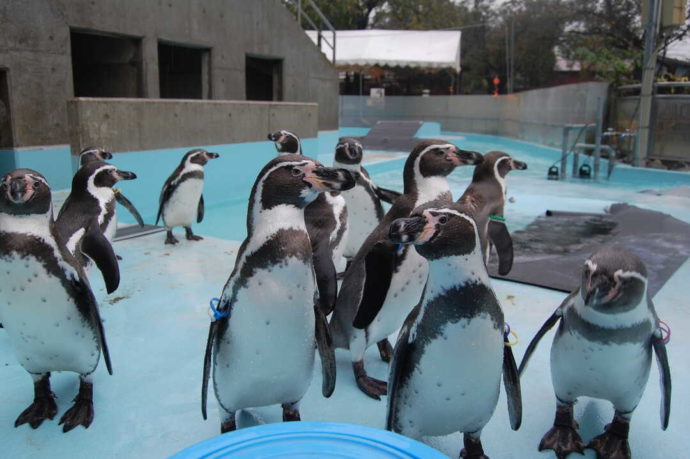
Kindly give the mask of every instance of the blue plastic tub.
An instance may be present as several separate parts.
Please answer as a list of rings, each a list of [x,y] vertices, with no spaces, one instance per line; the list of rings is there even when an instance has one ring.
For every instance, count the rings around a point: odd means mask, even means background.
[[[175,455],[172,459],[208,458],[231,457],[240,459],[259,458],[301,458],[305,457],[324,458],[353,458],[384,459],[401,458],[448,459],[445,455],[426,445],[406,437],[380,429],[352,424],[324,422],[285,422],[251,427],[215,437],[192,446]]]

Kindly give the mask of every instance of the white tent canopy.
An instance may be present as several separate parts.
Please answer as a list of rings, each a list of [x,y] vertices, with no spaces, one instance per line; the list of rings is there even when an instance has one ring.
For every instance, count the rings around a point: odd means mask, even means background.
[[[352,66],[391,66],[433,68],[453,68],[456,72],[460,72],[460,47],[461,31],[424,31],[368,29],[366,30],[345,30],[336,32],[335,66],[339,67]],[[331,50],[322,40],[321,49],[327,56],[331,56]],[[332,33],[325,30],[322,34],[325,40],[332,43]],[[317,43],[317,31],[306,31],[310,38]]]

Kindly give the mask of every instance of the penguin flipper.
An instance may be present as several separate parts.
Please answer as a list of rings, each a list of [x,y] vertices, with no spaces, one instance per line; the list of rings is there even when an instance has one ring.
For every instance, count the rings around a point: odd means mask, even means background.
[[[313,261],[317,284],[318,288],[320,309],[324,315],[330,314],[334,310],[337,294],[337,273],[333,260],[331,251],[328,245],[328,240],[313,247]]]
[[[383,306],[388,292],[393,274],[393,268],[395,260],[395,245],[386,241],[381,241],[376,243],[366,256],[365,261],[366,276],[362,292],[363,293],[355,316],[353,322],[353,326],[358,329],[364,329],[369,326]]]
[[[168,202],[174,192],[177,188],[177,185],[173,183],[173,178],[174,174],[173,172],[173,176],[169,177],[166,181],[161,192],[159,200],[159,207],[156,220],[156,225],[157,225],[162,215],[164,205]]]
[[[520,379],[517,366],[511,348],[507,342],[504,346],[503,365],[503,380],[506,393],[510,423],[512,430],[516,431],[520,428],[522,417],[522,407]]]
[[[579,289],[576,289],[565,298],[562,303],[550,317],[545,322],[530,342],[519,367],[519,376],[521,377],[528,363],[529,359],[536,348],[539,342],[544,335],[561,319],[564,308],[568,306],[575,296],[579,293]]]
[[[197,214],[197,223],[201,223],[204,217],[204,210],[205,212],[203,194],[202,194],[199,201],[198,205]]]
[[[202,416],[205,421],[207,418],[207,408],[208,382],[210,377],[212,352],[218,326],[218,322],[217,320],[210,323],[204,359],[202,382],[201,406]]]
[[[388,397],[386,423],[386,430],[393,431],[396,423],[397,404],[398,402],[397,392],[403,370],[405,369],[410,370],[409,367],[411,358],[410,351],[409,335],[412,327],[418,316],[421,309],[421,304],[418,304],[408,315],[399,333],[394,349],[393,357],[390,364],[388,387]]]
[[[391,204],[399,197],[401,196],[401,193],[393,190],[377,187],[375,187],[374,190],[377,197],[381,200]]]
[[[95,298],[82,268],[78,267],[79,275],[71,279],[71,286],[75,291],[74,297],[77,298],[76,307],[95,331],[101,350],[108,373],[113,375],[111,360],[103,326],[98,306]]]
[[[662,393],[660,414],[661,418],[661,424],[662,430],[666,430],[668,426],[669,422],[671,403],[671,390],[672,388],[670,370],[666,348],[661,336],[652,336],[652,344],[655,354],[659,370]]]
[[[119,266],[116,255],[110,243],[100,229],[95,220],[93,220],[86,232],[83,238],[81,246],[81,251],[95,262],[98,268],[101,272],[106,286],[107,293],[111,293],[118,288],[120,280]]]
[[[320,307],[319,302],[315,301],[314,307],[315,319],[315,334],[317,347],[321,361],[322,373],[322,393],[325,398],[329,398],[332,394],[335,388],[336,378],[336,363],[334,350],[332,340],[327,321],[326,316],[322,311]]]
[[[498,273],[503,276],[507,275],[512,268],[513,262],[513,242],[505,222],[490,219],[488,225],[488,236],[490,240],[496,248],[499,260],[499,264]]]
[[[115,193],[116,201],[128,210],[135,219],[140,227],[144,227],[144,223],[143,219],[138,211],[131,201],[122,194],[123,193],[119,191]]]

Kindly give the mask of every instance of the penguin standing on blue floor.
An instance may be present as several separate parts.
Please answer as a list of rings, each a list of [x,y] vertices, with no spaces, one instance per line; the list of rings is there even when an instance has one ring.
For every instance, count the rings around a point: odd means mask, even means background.
[[[119,270],[118,263],[108,236],[115,233],[115,194],[112,187],[119,181],[136,179],[135,173],[120,170],[113,165],[99,161],[91,161],[80,168],[73,178],[71,191],[59,212],[55,224],[57,233],[68,249],[87,270],[89,266],[88,258],[92,259],[102,273],[109,294],[115,290],[119,282]]]
[[[305,209],[305,222],[312,246],[313,260],[319,293],[319,301],[323,312],[327,315],[333,310],[337,295],[337,276],[338,268],[344,269],[343,249],[349,233],[348,218],[348,210],[345,199],[340,191],[320,193]],[[268,134],[268,138],[274,142],[279,155],[288,154],[296,154],[303,155],[300,138],[294,133],[286,130],[282,130]]]
[[[194,149],[184,155],[179,165],[168,178],[164,184],[160,196],[156,225],[162,217],[166,230],[165,244],[176,244],[180,241],[173,236],[172,229],[177,226],[184,226],[187,240],[200,241],[203,237],[193,234],[191,226],[195,219],[199,224],[204,218],[204,202],[202,193],[204,181],[204,167],[209,160],[218,158],[219,154],[200,149]]]
[[[382,360],[389,361],[390,351],[387,337],[400,328],[406,316],[419,301],[426,281],[428,268],[426,260],[408,246],[399,247],[388,240],[388,229],[395,219],[408,217],[412,210],[422,204],[438,199],[453,200],[446,177],[458,166],[481,163],[482,155],[476,152],[461,150],[456,146],[440,140],[428,139],[419,143],[408,156],[404,168],[404,194],[398,197],[382,221],[364,242],[345,274],[330,323],[335,346],[349,348],[357,386],[368,396],[377,399],[386,394],[386,382],[368,376],[364,367],[364,353],[370,345],[377,343]]]
[[[79,163],[80,167],[92,161],[107,161],[113,158],[113,154],[102,149],[93,147],[87,147],[80,152],[79,159]],[[114,187],[114,200],[115,200],[128,210],[135,219],[140,227],[144,226],[143,219],[138,211],[131,201],[118,189]],[[106,236],[111,243],[113,239],[116,230],[117,216],[116,209],[114,207],[112,219],[113,224],[108,226],[111,230]]]
[[[349,232],[343,254],[348,259],[352,259],[367,238],[383,219],[384,211],[381,201],[391,203],[401,195],[394,191],[380,188],[372,182],[367,171],[361,164],[363,157],[363,147],[356,139],[349,137],[343,137],[339,139],[335,150],[334,167],[347,169],[356,174],[357,180],[354,188],[342,193],[347,204]]]
[[[109,354],[96,301],[82,267],[66,248],[54,226],[50,188],[44,177],[37,172],[27,169],[17,169],[3,176],[0,183],[0,270],[4,273],[0,285],[0,317],[15,355],[22,366],[34,379],[34,402],[15,420],[15,427],[27,423],[35,429],[46,419],[52,419],[58,411],[54,395],[51,391],[49,378],[52,371],[72,371],[80,374],[80,388],[73,405],[60,419],[64,433],[79,425],[89,428],[94,416],[92,375],[96,368],[102,352],[108,372],[112,374]]]
[[[386,429],[414,438],[445,435],[459,431],[464,432],[464,447],[460,457],[477,459],[485,458],[480,438],[481,432],[492,416],[498,401],[501,376],[506,388],[511,427],[517,431],[521,422],[521,394],[517,367],[510,347],[505,344],[503,311],[490,285],[490,280],[483,261],[479,230],[469,210],[460,205],[443,202],[433,202],[414,210],[410,217],[395,220],[390,227],[389,238],[395,243],[415,246],[416,251],[429,262],[429,276],[421,301],[409,315],[399,335],[390,369]]]
[[[643,394],[649,376],[652,354],[656,354],[662,391],[661,404],[661,426],[665,431],[669,421],[671,401],[671,376],[661,324],[647,290],[648,279],[645,265],[636,255],[622,248],[608,247],[599,250],[586,260],[583,267],[580,287],[569,295],[541,328],[529,344],[520,366],[521,376],[541,338],[560,321],[551,349],[551,374],[557,405],[554,425],[542,438],[539,450],[553,450],[559,459],[565,458],[572,452],[583,453],[584,448],[595,449],[598,458],[631,458],[628,438],[630,419]],[[602,434],[593,438],[586,447],[577,431],[578,426],[573,417],[573,405],[581,395],[610,401],[615,407],[614,418]]]
[[[304,209],[319,193],[346,189],[354,186],[354,179],[348,171],[324,167],[316,161],[301,155],[281,155],[268,163],[259,174],[251,191],[247,217],[247,235],[238,252],[234,269],[224,288],[209,332],[204,363],[202,390],[202,413],[205,420],[208,379],[212,369],[214,390],[221,412],[221,432],[236,430],[235,412],[243,408],[282,404],[284,422],[300,420],[299,403],[311,382],[313,371],[315,340],[321,357],[323,375],[322,390],[324,397],[330,397],[335,386],[335,360],[326,319],[318,304],[310,241],[304,218]]]
[[[513,260],[513,250],[512,239],[507,228],[504,215],[504,208],[507,190],[506,177],[511,170],[527,170],[527,163],[516,160],[506,153],[498,151],[493,151],[484,155],[484,161],[474,169],[472,181],[458,201],[472,211],[480,233],[480,239],[485,257],[485,263],[489,262],[490,249],[492,244],[496,247],[499,260],[499,267],[498,271],[500,275],[506,275],[511,271]]]

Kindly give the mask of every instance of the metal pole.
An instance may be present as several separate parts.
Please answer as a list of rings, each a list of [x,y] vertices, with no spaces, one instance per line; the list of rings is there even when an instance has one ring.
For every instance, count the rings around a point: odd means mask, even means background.
[[[515,40],[514,15],[511,18],[511,35],[510,39],[511,43],[510,50],[510,70],[509,89],[509,93],[514,93],[514,87],[515,69],[514,71],[515,63]]]
[[[568,139],[570,130],[568,126],[563,126],[562,147],[562,152],[560,172],[560,179],[562,180],[566,178],[567,161]]]
[[[297,3],[297,21],[299,26],[302,27],[301,17],[302,13],[302,11],[301,0],[298,0]]]
[[[597,180],[599,176],[600,165],[601,149],[601,142],[603,127],[604,99],[598,96],[597,101],[597,120],[595,138],[594,165],[594,179]]]
[[[650,122],[653,103],[654,80],[656,69],[657,54],[656,41],[659,29],[659,22],[661,6],[661,0],[649,0],[648,3],[650,11],[649,20],[645,26],[645,45],[643,66],[642,83],[640,95],[640,104],[638,130],[638,138],[637,147],[635,151],[633,164],[638,167],[644,165],[646,157],[648,156],[650,143]]]

